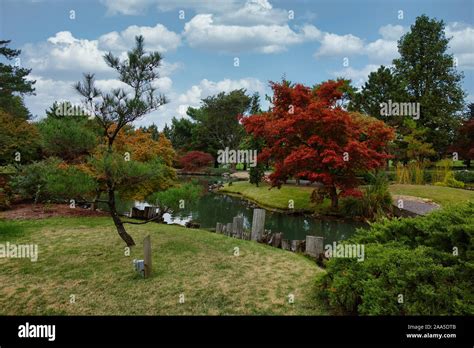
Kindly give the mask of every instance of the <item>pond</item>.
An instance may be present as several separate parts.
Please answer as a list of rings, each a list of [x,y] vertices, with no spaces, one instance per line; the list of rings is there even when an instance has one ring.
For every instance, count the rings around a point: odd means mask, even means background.
[[[244,217],[244,227],[250,229],[251,227],[254,206],[245,200],[236,197],[218,193],[209,192],[200,197],[198,201],[172,214],[165,214],[165,222],[183,224],[191,220],[199,223],[202,228],[215,228],[217,222],[225,223],[232,222],[234,216],[240,215]],[[302,240],[307,235],[323,236],[325,244],[346,239],[355,233],[356,228],[366,227],[366,224],[354,221],[343,221],[324,219],[317,219],[309,216],[299,215],[291,215],[266,210],[265,228],[274,232],[283,232],[285,239],[295,240],[297,239]],[[222,181],[222,178],[202,177],[189,177],[180,179],[183,181],[196,180],[206,188],[209,182]],[[129,202],[120,209],[124,212],[128,212],[133,205],[142,208],[148,203]]]

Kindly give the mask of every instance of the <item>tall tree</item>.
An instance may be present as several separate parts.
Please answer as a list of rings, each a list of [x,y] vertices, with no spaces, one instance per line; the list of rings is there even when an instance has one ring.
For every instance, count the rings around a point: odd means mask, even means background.
[[[425,15],[417,17],[409,32],[402,36],[398,43],[399,58],[393,60],[396,75],[403,80],[406,85],[409,102],[420,102],[420,118],[417,123],[428,130],[427,138],[439,155],[443,155],[452,141],[459,124],[459,114],[463,108],[464,93],[461,86],[463,75],[457,72],[452,54],[447,53],[449,41],[445,34],[445,23],[441,20],[431,19]]]
[[[317,181],[324,184],[324,191],[318,191],[318,198],[329,196],[333,209],[338,206],[338,189],[344,192],[357,186],[356,175],[360,172],[382,167],[389,156],[387,152],[387,145],[393,137],[393,130],[382,122],[373,118],[346,111],[339,103],[344,95],[345,81],[328,81],[312,89],[301,84],[291,85],[284,83],[271,83],[274,94],[270,111],[241,118],[246,131],[265,140],[266,144],[258,160],[274,160],[275,170],[270,176],[273,186],[280,187],[289,177],[306,178],[313,182]]]
[[[186,118],[179,118],[173,117],[171,122],[171,126],[169,132],[169,137],[167,136],[175,149],[181,150],[181,152],[186,152],[196,148],[193,135],[194,133],[195,125],[190,119]]]
[[[386,103],[390,100],[393,102],[406,102],[407,96],[402,79],[393,73],[391,69],[382,65],[378,69],[378,70],[369,74],[368,79],[362,87],[359,93],[355,93],[353,99],[349,105],[349,109],[355,111],[364,113],[371,116],[382,120],[388,124],[395,127],[400,127],[403,123],[404,116],[385,116],[381,115],[381,104]]]
[[[127,157],[114,150],[114,143],[119,133],[123,128],[164,104],[166,100],[163,95],[157,95],[152,83],[159,77],[158,71],[162,58],[158,52],[145,53],[143,36],[136,36],[136,46],[127,55],[127,59],[121,60],[110,52],[104,56],[107,65],[116,70],[119,76],[120,81],[128,85],[128,89],[122,88],[115,89],[108,93],[103,92],[95,87],[94,75],[85,73],[83,82],[78,82],[75,87],[79,94],[83,96],[89,110],[94,110],[95,119],[102,128],[106,140],[105,149],[96,158],[93,164],[96,173],[102,173],[97,177],[105,184],[107,195],[107,202],[112,219],[120,236],[128,246],[134,246],[135,242],[125,229],[124,225],[118,214],[116,206],[116,190],[124,186],[130,186],[141,181],[150,179],[159,180],[159,175],[153,166],[159,162],[153,162],[149,165],[131,160],[127,161]]]
[[[199,109],[193,108],[189,108],[187,113],[196,123],[195,138],[198,144],[207,152],[217,159],[217,151],[228,147],[231,149],[238,149],[241,141],[245,133],[241,124],[239,123],[238,116],[247,113],[251,105],[251,97],[247,96],[244,89],[240,89],[226,93],[222,92],[217,95],[206,98],[202,100],[203,105]]]
[[[14,60],[13,65],[0,62],[0,107],[9,114],[15,117],[20,117],[27,120],[30,116],[30,113],[24,105],[22,96],[34,94],[34,87],[35,81],[27,79],[32,69],[23,68],[21,67],[20,58],[19,58],[21,51],[13,49],[7,47],[11,40],[0,40],[0,55],[10,62]]]

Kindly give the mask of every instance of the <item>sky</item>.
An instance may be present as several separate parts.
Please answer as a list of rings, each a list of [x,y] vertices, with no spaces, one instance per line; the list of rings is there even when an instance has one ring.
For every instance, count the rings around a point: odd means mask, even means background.
[[[170,102],[134,123],[139,126],[155,123],[160,129],[174,117],[185,117],[188,106],[198,107],[202,98],[244,87],[250,93],[259,92],[265,108],[269,105],[263,96],[271,94],[268,81],[279,81],[285,76],[288,80],[311,86],[326,80],[341,77],[352,79],[354,86],[362,86],[369,74],[381,65],[389,66],[398,55],[397,40],[410,29],[417,16],[423,14],[445,21],[447,37],[452,37],[449,49],[457,61],[457,67],[465,76],[462,85],[469,101],[474,101],[474,0],[359,0],[213,0],[85,0],[79,1],[57,0],[0,0],[0,38],[11,40],[10,47],[22,50],[19,65],[32,69],[31,78],[36,80],[36,95],[25,97],[26,104],[32,114],[39,120],[55,100],[79,103],[80,99],[71,85],[82,79],[83,73],[95,73],[98,87],[105,91],[122,86],[114,71],[105,64],[102,56],[109,51],[121,57],[134,45],[134,36],[141,34],[145,37],[145,49],[159,51],[164,57],[155,86]]]

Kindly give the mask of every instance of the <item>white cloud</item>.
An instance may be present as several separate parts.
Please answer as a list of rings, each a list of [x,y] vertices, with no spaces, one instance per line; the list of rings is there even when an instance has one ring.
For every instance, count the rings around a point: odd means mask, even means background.
[[[23,52],[26,57],[27,65],[38,71],[51,70],[75,70],[79,69],[82,71],[105,71],[109,69],[102,57],[104,52],[98,49],[98,40],[77,39],[68,31],[63,31],[55,34],[55,36],[48,38],[46,42],[35,44],[28,44],[24,46]]]
[[[214,19],[212,14],[199,14],[192,18],[189,22],[185,24],[183,35],[191,47],[207,49],[226,52],[232,52],[251,51],[263,53],[272,53],[284,51],[290,45],[301,43],[307,40],[314,40],[317,29],[313,27],[309,26],[304,27],[298,32],[293,31],[288,25],[261,25],[247,26],[215,24]]]
[[[41,117],[45,116],[45,111],[51,107],[54,101],[69,101],[72,103],[78,103],[81,101],[79,96],[75,91],[73,87],[73,81],[61,81],[50,79],[35,75],[30,75],[29,78],[36,80],[35,89],[36,96],[25,96],[26,103],[32,115]]]
[[[287,22],[289,18],[289,13],[283,9],[273,8],[273,7],[268,0],[247,0],[244,6],[235,11],[230,11],[224,12],[216,18],[216,23],[234,24],[242,26],[245,25],[260,25],[283,24]]]
[[[209,96],[217,94],[221,92],[229,92],[241,88],[246,89],[249,94],[257,92],[264,96],[265,90],[265,85],[259,80],[255,78],[245,78],[237,80],[226,79],[216,82],[205,79],[201,80],[198,85],[194,85],[184,93],[178,96],[175,101],[177,105],[174,111],[182,116],[186,115],[186,111],[189,106],[195,107],[199,106],[201,100]]]
[[[246,89],[248,95],[257,92],[263,97],[266,91],[266,86],[258,79],[252,77],[248,77],[236,80],[226,79],[218,81],[213,81],[206,79],[201,80],[198,84],[192,86],[182,93],[177,93],[173,91],[167,94],[169,103],[161,107],[156,111],[148,115],[136,123],[138,126],[154,123],[161,129],[165,123],[170,124],[172,117],[185,117],[188,107],[200,107],[201,100],[209,96],[224,92],[228,93],[233,90],[242,88]],[[266,102],[262,98],[262,103]]]
[[[141,15],[143,14],[152,7],[156,7],[160,11],[185,10],[189,9],[197,12],[208,11],[220,12],[235,11],[240,6],[241,0],[171,0],[101,0],[107,9],[107,14],[112,15],[120,14],[125,15]]]
[[[359,38],[351,34],[343,35],[339,35],[331,33],[323,33],[321,41],[321,45],[317,52],[315,53],[315,57],[330,56],[347,56],[355,54],[364,54],[364,42]]]
[[[55,101],[68,101],[72,103],[81,103],[81,97],[76,91],[73,86],[76,81],[68,80],[58,80],[36,75],[30,75],[29,79],[36,80],[35,89],[36,96],[25,96],[26,102],[31,113],[41,118],[45,116],[45,110],[49,109]],[[97,88],[106,93],[111,91],[112,89],[123,88],[127,91],[131,92],[131,87],[116,79],[98,79],[94,82]],[[168,77],[163,77],[156,80],[153,85],[158,89],[157,93],[171,93],[173,81]]]
[[[394,58],[396,58],[399,54],[398,55],[397,41],[392,41],[381,39],[375,41],[368,44],[365,48],[365,52],[371,61],[375,61],[380,64],[390,64]]]
[[[397,41],[406,31],[404,27],[400,25],[393,25],[389,24],[379,28],[379,33],[382,37],[384,40],[393,41]]]
[[[106,6],[107,10],[107,14],[112,15],[118,14],[129,15],[139,15],[144,13],[145,11],[153,2],[152,0],[100,0]]]
[[[168,51],[175,50],[181,43],[180,35],[168,30],[163,24],[158,24],[154,27],[144,26],[140,27],[135,25],[130,26],[121,32],[114,31],[103,35],[99,37],[99,47],[104,50],[109,51],[126,51],[134,46],[136,36],[143,35],[145,39],[146,49],[154,51],[159,51],[160,53],[164,53]]]
[[[181,42],[180,35],[168,30],[165,26],[158,24],[154,27],[140,26],[130,26],[121,32],[110,32],[101,36],[96,40],[75,38],[70,31],[60,31],[45,41],[34,44],[26,44],[23,48],[23,53],[25,57],[26,65],[39,72],[52,71],[67,71],[102,72],[113,73],[112,69],[105,63],[103,57],[108,51],[112,51],[122,58],[126,58],[126,51],[133,47],[136,35],[143,35],[145,39],[145,48],[150,51],[166,52],[177,49]],[[169,63],[162,60],[161,76],[167,76],[180,67],[180,63]]]
[[[336,78],[341,77],[352,80],[353,84],[357,87],[362,86],[366,81],[370,73],[377,70],[380,67],[377,65],[369,64],[361,69],[357,69],[350,67],[348,67],[342,70],[336,71],[332,73]]]
[[[451,39],[449,43],[450,50],[454,55],[458,62],[458,66],[461,68],[470,69],[474,69],[474,26],[464,24],[458,22],[454,22],[446,26],[445,32],[447,37]]]

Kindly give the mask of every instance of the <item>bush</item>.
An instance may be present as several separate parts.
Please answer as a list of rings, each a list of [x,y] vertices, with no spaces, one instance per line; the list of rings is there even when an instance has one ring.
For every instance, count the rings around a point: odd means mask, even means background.
[[[474,183],[474,171],[464,170],[460,171],[455,171],[454,174],[455,179],[464,183]]]
[[[35,202],[54,201],[64,201],[70,198],[79,197],[95,191],[96,185],[95,181],[88,175],[74,167],[68,166],[61,168],[61,161],[55,158],[49,158],[49,159],[24,166],[20,168],[18,175],[12,178],[11,185],[13,189],[22,199],[31,200]]]
[[[464,188],[465,184],[461,181],[456,180],[452,171],[446,173],[445,178],[443,182],[435,182],[434,185],[437,186],[443,186],[455,188]]]
[[[190,151],[180,158],[179,163],[182,168],[186,171],[194,172],[206,167],[210,167],[214,162],[214,158],[209,154],[204,152],[198,151]]]
[[[355,236],[348,242],[365,245],[364,261],[360,262],[355,259],[333,258],[327,262],[327,273],[321,276],[319,283],[321,290],[318,295],[339,313],[354,313],[366,315],[461,315],[474,314],[474,297],[472,289],[472,279],[474,279],[474,203],[471,202],[461,206],[456,206],[434,212],[427,216],[410,219],[385,220],[372,224],[370,230],[358,230]],[[403,303],[399,303],[399,294],[403,295]]]
[[[392,199],[388,187],[388,182],[386,176],[383,172],[379,172],[376,174],[371,173],[371,174],[367,176],[368,185],[363,192],[351,190],[342,193],[341,206],[340,211],[346,216],[357,217],[365,217],[369,219],[374,219],[385,215],[392,210]]]
[[[52,172],[59,164],[60,160],[54,158],[50,158],[44,161],[36,162],[20,167],[18,174],[11,179],[11,186],[13,191],[19,195],[21,199],[32,200],[36,202],[47,200],[51,198],[44,189],[47,183],[46,179],[48,174]]]

